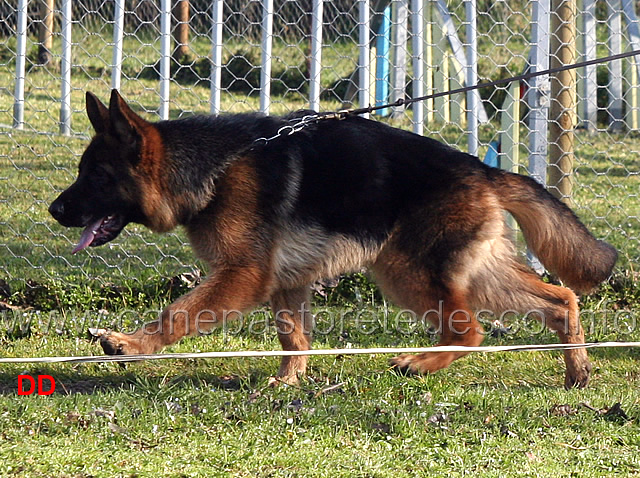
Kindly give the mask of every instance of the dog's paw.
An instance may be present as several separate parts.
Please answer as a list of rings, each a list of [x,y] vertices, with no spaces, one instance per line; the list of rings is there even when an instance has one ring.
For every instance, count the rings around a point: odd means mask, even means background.
[[[95,342],[100,340],[102,336],[109,332],[108,331],[107,329],[99,328],[91,328],[87,329],[87,337],[91,342]]]
[[[416,357],[413,355],[408,355],[406,354],[395,357],[390,360],[390,365],[393,371],[400,375],[415,375],[421,373],[415,366],[412,362]]]
[[[564,385],[567,390],[574,388],[584,388],[588,385],[592,367],[591,363],[587,360],[578,366],[567,369],[565,376],[565,383]]]
[[[440,370],[449,366],[456,357],[454,354],[447,352],[437,352],[433,353],[424,353],[415,355],[411,354],[405,354],[392,358],[390,363],[395,372],[405,375],[422,374],[431,373]]]
[[[110,355],[138,355],[147,353],[142,346],[139,340],[134,338],[130,335],[123,334],[118,332],[107,331],[100,336],[100,344],[105,354]]]
[[[274,376],[269,377],[268,382],[268,386],[272,388],[278,387],[283,385],[288,386],[290,385],[295,386],[300,383],[300,376],[297,374],[292,374],[290,375],[281,376],[279,375],[274,377]]]

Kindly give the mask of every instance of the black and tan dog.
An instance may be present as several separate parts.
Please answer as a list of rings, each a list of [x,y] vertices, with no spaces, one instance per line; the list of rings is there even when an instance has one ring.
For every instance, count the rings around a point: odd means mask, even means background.
[[[161,233],[184,225],[195,253],[209,264],[210,274],[198,287],[169,306],[156,321],[131,334],[110,332],[100,340],[107,354],[152,353],[200,330],[220,324],[226,311],[246,311],[268,300],[277,318],[279,338],[285,350],[309,350],[312,325],[308,310],[310,283],[367,266],[380,287],[396,303],[434,322],[441,335],[440,344],[476,346],[483,342],[483,330],[474,313],[482,309],[498,314],[508,309],[535,315],[565,343],[584,344],[576,295],[569,289],[545,283],[518,261],[508,236],[503,211],[509,211],[517,220],[529,245],[545,266],[578,292],[590,290],[609,276],[618,254],[611,246],[594,238],[571,211],[532,179],[489,167],[473,157],[430,139],[358,117],[317,122],[292,135],[279,137],[265,144],[255,139],[273,136],[279,128],[304,112],[281,118],[250,114],[203,116],[151,123],[134,113],[114,89],[108,108],[88,92],[87,112],[96,134],[81,158],[77,180],[50,205],[50,213],[64,226],[85,228],[75,251],[109,242],[131,221]],[[445,367],[465,353],[440,353],[398,356],[392,361],[398,368],[413,372],[432,372]],[[566,387],[587,385],[591,367],[584,348],[565,351]],[[277,376],[291,383],[306,369],[307,357],[284,358]]]

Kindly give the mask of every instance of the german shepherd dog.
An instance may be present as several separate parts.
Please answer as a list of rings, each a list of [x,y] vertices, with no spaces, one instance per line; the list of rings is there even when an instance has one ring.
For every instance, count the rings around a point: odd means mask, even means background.
[[[610,275],[618,254],[612,246],[593,237],[572,211],[531,178],[487,166],[476,158],[431,139],[359,117],[318,121],[300,131],[265,142],[256,139],[274,136],[279,128],[311,112],[299,112],[283,117],[248,114],[201,116],[151,123],[138,116],[114,89],[108,108],[89,92],[86,97],[87,114],[96,133],[81,158],[77,180],[50,205],[49,212],[63,226],[84,228],[74,252],[111,241],[132,221],[161,233],[182,225],[196,254],[208,264],[211,273],[199,286],[166,308],[157,320],[130,334],[109,331],[99,339],[106,354],[149,354],[189,336],[220,324],[226,311],[247,311],[269,300],[275,316],[279,339],[284,350],[309,350],[311,341],[310,286],[315,281],[367,267],[383,292],[397,304],[432,322],[440,334],[440,345],[478,346],[486,335],[476,315],[478,311],[531,313],[559,336],[561,343],[584,344],[576,295],[568,288],[546,283],[517,259],[505,222],[504,210],[516,217],[528,245],[547,268],[578,293],[590,290]],[[402,372],[425,373],[443,369],[465,352],[442,352],[397,356],[391,363]],[[591,367],[585,349],[565,350],[566,388],[587,386]],[[284,357],[276,379],[293,384],[306,369],[307,356]]]

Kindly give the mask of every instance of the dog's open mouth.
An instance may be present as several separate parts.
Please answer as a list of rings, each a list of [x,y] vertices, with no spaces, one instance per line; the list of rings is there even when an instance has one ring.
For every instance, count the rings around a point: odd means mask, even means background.
[[[122,230],[126,224],[126,220],[123,216],[114,214],[99,219],[88,224],[82,232],[79,242],[72,251],[72,255],[90,246],[95,247],[106,243],[114,239]]]

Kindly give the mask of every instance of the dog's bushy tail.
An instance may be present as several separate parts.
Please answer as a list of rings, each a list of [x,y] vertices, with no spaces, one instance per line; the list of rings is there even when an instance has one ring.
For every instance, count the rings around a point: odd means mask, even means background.
[[[505,210],[512,214],[520,226],[528,246],[536,255],[547,269],[561,279],[570,287],[578,292],[587,292],[609,277],[617,259],[617,251],[609,244],[594,237],[567,206],[555,198],[543,187],[532,178],[494,169],[492,173],[500,203]]]

